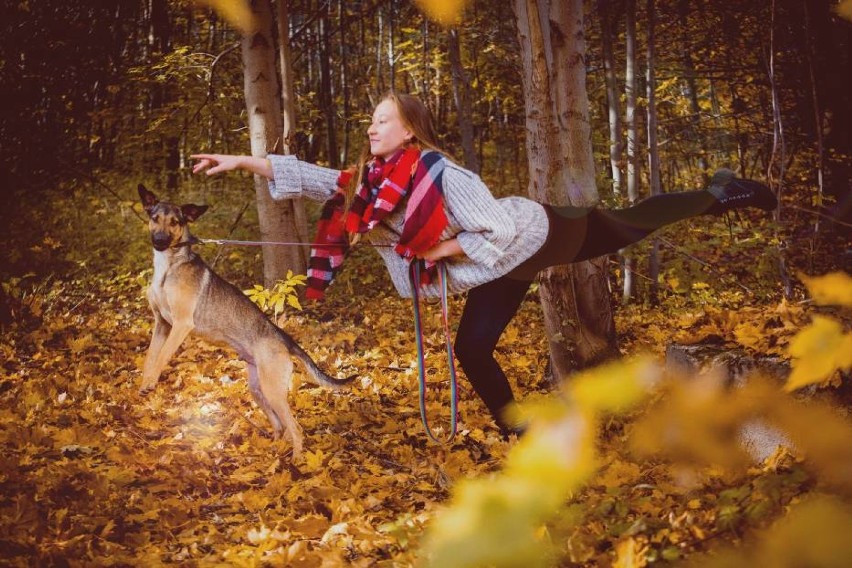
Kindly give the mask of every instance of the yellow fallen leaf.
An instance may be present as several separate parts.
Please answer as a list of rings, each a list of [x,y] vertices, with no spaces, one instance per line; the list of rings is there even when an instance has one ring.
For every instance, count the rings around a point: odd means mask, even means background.
[[[821,382],[829,378],[836,370],[852,368],[852,334],[844,333],[841,324],[834,319],[823,316],[815,316],[812,323],[791,340],[788,352],[793,358],[792,371],[785,388],[788,392],[812,384]]]
[[[847,307],[852,307],[852,278],[846,272],[834,272],[818,277],[811,277],[801,274],[800,277],[805,284],[815,303],[822,305],[839,305]]]
[[[647,561],[646,554],[648,550],[647,544],[641,544],[631,537],[619,543],[616,548],[617,557],[613,567],[616,568],[641,568],[647,565]]]
[[[760,349],[764,347],[768,344],[768,339],[764,333],[763,326],[760,322],[746,321],[737,325],[733,331],[738,343],[746,347],[754,349]]]
[[[309,451],[305,453],[305,462],[307,467],[309,471],[316,471],[322,468],[326,456],[322,450],[319,449],[315,452],[311,452]]]

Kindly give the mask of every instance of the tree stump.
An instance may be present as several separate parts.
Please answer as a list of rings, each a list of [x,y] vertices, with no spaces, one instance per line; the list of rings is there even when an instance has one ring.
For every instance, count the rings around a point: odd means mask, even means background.
[[[727,388],[741,388],[746,384],[749,375],[758,372],[764,376],[777,380],[781,386],[791,371],[789,363],[777,356],[754,356],[741,349],[732,349],[722,345],[705,343],[692,345],[670,344],[666,351],[666,371],[676,375],[693,376],[708,372],[719,374],[724,378]],[[794,449],[793,444],[782,431],[761,420],[755,420],[743,425],[739,433],[740,442],[755,462],[761,462],[775,453],[779,446]],[[804,389],[806,396],[812,396],[815,388]]]

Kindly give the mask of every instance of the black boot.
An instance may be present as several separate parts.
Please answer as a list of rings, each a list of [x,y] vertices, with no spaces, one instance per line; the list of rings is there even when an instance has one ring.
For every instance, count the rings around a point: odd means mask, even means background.
[[[525,434],[527,427],[527,423],[510,423],[502,419],[498,419],[497,424],[499,428],[501,437],[508,442],[513,436],[519,439]]]
[[[755,207],[767,211],[771,211],[777,208],[778,204],[777,198],[769,187],[757,181],[737,178],[732,170],[720,169],[715,172],[707,189],[715,198],[716,202],[708,212],[712,214],[719,215],[731,210],[747,207]]]

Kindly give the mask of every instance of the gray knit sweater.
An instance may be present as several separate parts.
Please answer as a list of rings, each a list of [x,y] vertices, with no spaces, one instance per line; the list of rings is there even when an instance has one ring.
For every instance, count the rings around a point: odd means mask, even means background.
[[[462,292],[505,275],[539,250],[546,240],[549,227],[546,212],[539,203],[520,197],[495,198],[477,175],[447,160],[443,176],[444,203],[448,224],[440,240],[456,238],[465,254],[446,258],[449,291],[455,293]],[[300,161],[293,156],[269,155],[274,177],[269,183],[270,193],[276,200],[304,197],[324,202],[335,193],[338,171]],[[405,207],[399,206],[371,231],[365,235],[365,240],[374,244],[396,244],[402,232]],[[392,249],[380,247],[376,249],[385,262],[394,285],[402,297],[412,296],[408,275],[408,262]],[[423,297],[437,297],[441,292],[436,283],[421,287]]]

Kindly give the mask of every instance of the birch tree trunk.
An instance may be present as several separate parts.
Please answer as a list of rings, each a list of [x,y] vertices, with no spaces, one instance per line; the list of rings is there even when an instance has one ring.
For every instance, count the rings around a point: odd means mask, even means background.
[[[529,193],[533,199],[555,205],[591,206],[598,201],[591,143],[588,98],[585,83],[585,48],[582,0],[569,0],[551,3],[546,0],[513,0],[521,52],[525,98],[527,137],[526,142],[530,180]],[[560,380],[577,368],[591,365],[618,353],[608,288],[605,258],[542,271],[540,293],[549,340],[554,380]]]
[[[627,181],[628,199],[632,205],[638,200],[639,184],[638,151],[638,139],[635,112],[637,104],[636,66],[636,0],[626,0],[626,60],[625,83],[626,112],[625,119],[627,138]]]
[[[241,43],[244,73],[244,89],[248,118],[252,156],[264,157],[282,143],[282,119],[279,107],[279,94],[275,61],[275,48],[272,36],[272,14],[269,0],[253,0],[252,6],[258,26],[257,31],[243,37]],[[294,201],[274,201],[269,194],[266,177],[254,175],[261,240],[293,241],[300,238],[297,228],[296,205]],[[306,264],[298,247],[263,246],[262,250],[264,282],[268,286],[285,277],[288,269],[296,273],[306,272]]]
[[[607,96],[610,144],[610,163],[613,193],[620,194],[623,190],[622,162],[623,148],[621,130],[621,114],[613,47],[612,5],[609,0],[598,0],[598,11],[601,24],[601,34],[603,59],[605,70],[605,80]]]
[[[635,112],[637,102],[636,81],[636,0],[626,0],[626,29],[625,33],[626,49],[625,89],[626,108],[625,121],[627,143],[627,193],[630,204],[634,203],[638,200],[639,172],[637,165],[637,132]],[[627,304],[633,294],[633,259],[631,253],[627,252],[623,256],[623,269],[624,279],[622,293],[622,303]]]
[[[276,4],[279,45],[278,53],[281,81],[282,136],[283,142],[280,150],[282,154],[292,154],[294,149],[297,121],[294,73],[289,41],[290,35],[290,0],[278,0]],[[292,201],[298,242],[309,242],[308,222],[303,201],[300,199]],[[307,268],[309,249],[305,247],[296,247],[292,252],[298,254],[301,262]]]

